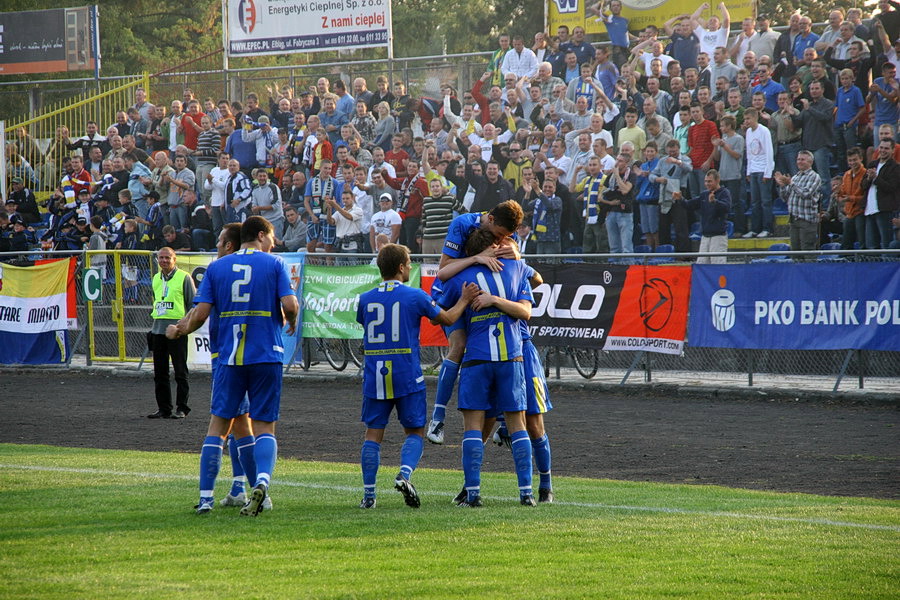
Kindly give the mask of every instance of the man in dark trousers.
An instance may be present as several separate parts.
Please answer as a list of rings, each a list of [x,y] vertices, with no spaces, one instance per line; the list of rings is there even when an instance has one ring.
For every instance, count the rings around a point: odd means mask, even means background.
[[[159,270],[152,279],[152,287],[154,298],[152,314],[153,326],[148,336],[149,347],[153,354],[155,393],[158,410],[147,417],[152,419],[167,418],[182,419],[189,413],[189,373],[187,365],[188,336],[170,341],[165,335],[167,326],[176,324],[192,308],[195,289],[193,281],[188,273],[176,267],[176,253],[172,248],[164,247],[158,253]],[[177,392],[174,413],[169,376],[169,365],[170,357],[174,372]]]
[[[887,249],[894,239],[892,215],[900,209],[900,165],[893,158],[895,143],[892,139],[880,140],[878,148],[878,158],[868,165],[867,173],[862,180],[864,214],[866,224],[865,247],[871,249],[879,248]]]

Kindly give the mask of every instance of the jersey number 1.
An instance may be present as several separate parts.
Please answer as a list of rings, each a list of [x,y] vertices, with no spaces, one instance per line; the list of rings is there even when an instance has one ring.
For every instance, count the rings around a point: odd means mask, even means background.
[[[368,312],[376,312],[374,318],[368,323],[367,332],[367,341],[370,343],[384,343],[386,340],[384,333],[376,333],[375,329],[384,322],[386,313],[384,305],[379,303],[373,303],[368,305]],[[400,302],[394,302],[391,307],[391,342],[398,342],[400,338],[399,324],[400,306]]]

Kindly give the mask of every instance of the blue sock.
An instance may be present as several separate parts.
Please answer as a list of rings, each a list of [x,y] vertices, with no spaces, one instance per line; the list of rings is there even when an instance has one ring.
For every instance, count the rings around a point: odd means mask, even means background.
[[[233,497],[245,492],[244,484],[246,479],[243,468],[240,462],[238,450],[236,441],[233,435],[229,433],[228,440],[228,448],[231,460],[233,476],[232,487],[230,493]]]
[[[462,444],[462,466],[464,471],[465,481],[465,488],[468,493],[468,499],[472,499],[480,494],[480,472],[483,460],[484,448],[481,431],[477,430],[469,430],[464,433]]]
[[[520,492],[520,496],[533,493],[532,486],[532,445],[526,430],[521,430],[511,434],[512,442],[512,450]]]
[[[539,488],[544,489],[552,489],[551,472],[551,451],[548,436],[545,434],[540,438],[532,442],[535,463],[538,470],[540,479]]]
[[[274,434],[265,433],[256,436],[254,451],[254,455],[256,467],[256,485],[264,484],[267,488],[269,486],[277,455],[277,442]]]
[[[361,451],[361,456],[360,460],[362,472],[365,498],[375,498],[376,494],[376,486],[377,474],[380,464],[380,453],[381,445],[377,442],[366,440],[363,444]]]
[[[423,453],[423,439],[421,435],[412,434],[408,435],[401,449],[401,465],[400,472],[405,478],[410,479],[413,471],[415,470]]]
[[[221,463],[224,440],[218,436],[207,436],[204,440],[200,456],[200,498],[205,499],[212,498],[216,479],[220,469]]]
[[[445,358],[440,368],[432,419],[438,421],[444,421],[446,414],[446,408],[452,397],[453,391],[459,374],[460,364]]]
[[[255,439],[252,435],[235,440],[235,445],[237,449],[239,460],[247,481],[252,488],[256,483],[256,475],[257,471],[254,452],[255,448]]]

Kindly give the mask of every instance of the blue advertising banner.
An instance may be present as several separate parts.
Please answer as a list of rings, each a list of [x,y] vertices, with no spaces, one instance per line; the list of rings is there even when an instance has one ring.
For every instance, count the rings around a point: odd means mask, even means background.
[[[692,274],[688,342],[689,346],[757,349],[838,350],[851,349],[900,351],[900,267],[895,263],[814,263],[801,264],[695,265]]]

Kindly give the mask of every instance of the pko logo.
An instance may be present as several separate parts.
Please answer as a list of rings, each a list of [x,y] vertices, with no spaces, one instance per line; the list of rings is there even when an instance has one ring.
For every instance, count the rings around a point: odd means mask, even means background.
[[[241,29],[247,34],[251,34],[257,23],[257,10],[254,0],[241,0],[238,4],[238,17]]]
[[[574,13],[578,11],[579,0],[554,0],[560,14],[570,13]]]
[[[559,307],[559,298],[563,285],[558,283],[551,286],[545,283],[533,289],[533,294],[536,298],[536,305],[532,311],[532,317],[540,317],[546,315],[552,318],[586,320],[592,320],[598,317],[605,295],[605,287],[596,285],[580,285],[576,290],[569,307]]]
[[[724,276],[720,276],[719,281],[720,289],[713,293],[710,301],[710,305],[713,327],[720,332],[728,332],[735,324],[736,317],[735,312],[735,296],[733,292],[725,288],[727,281]]]

